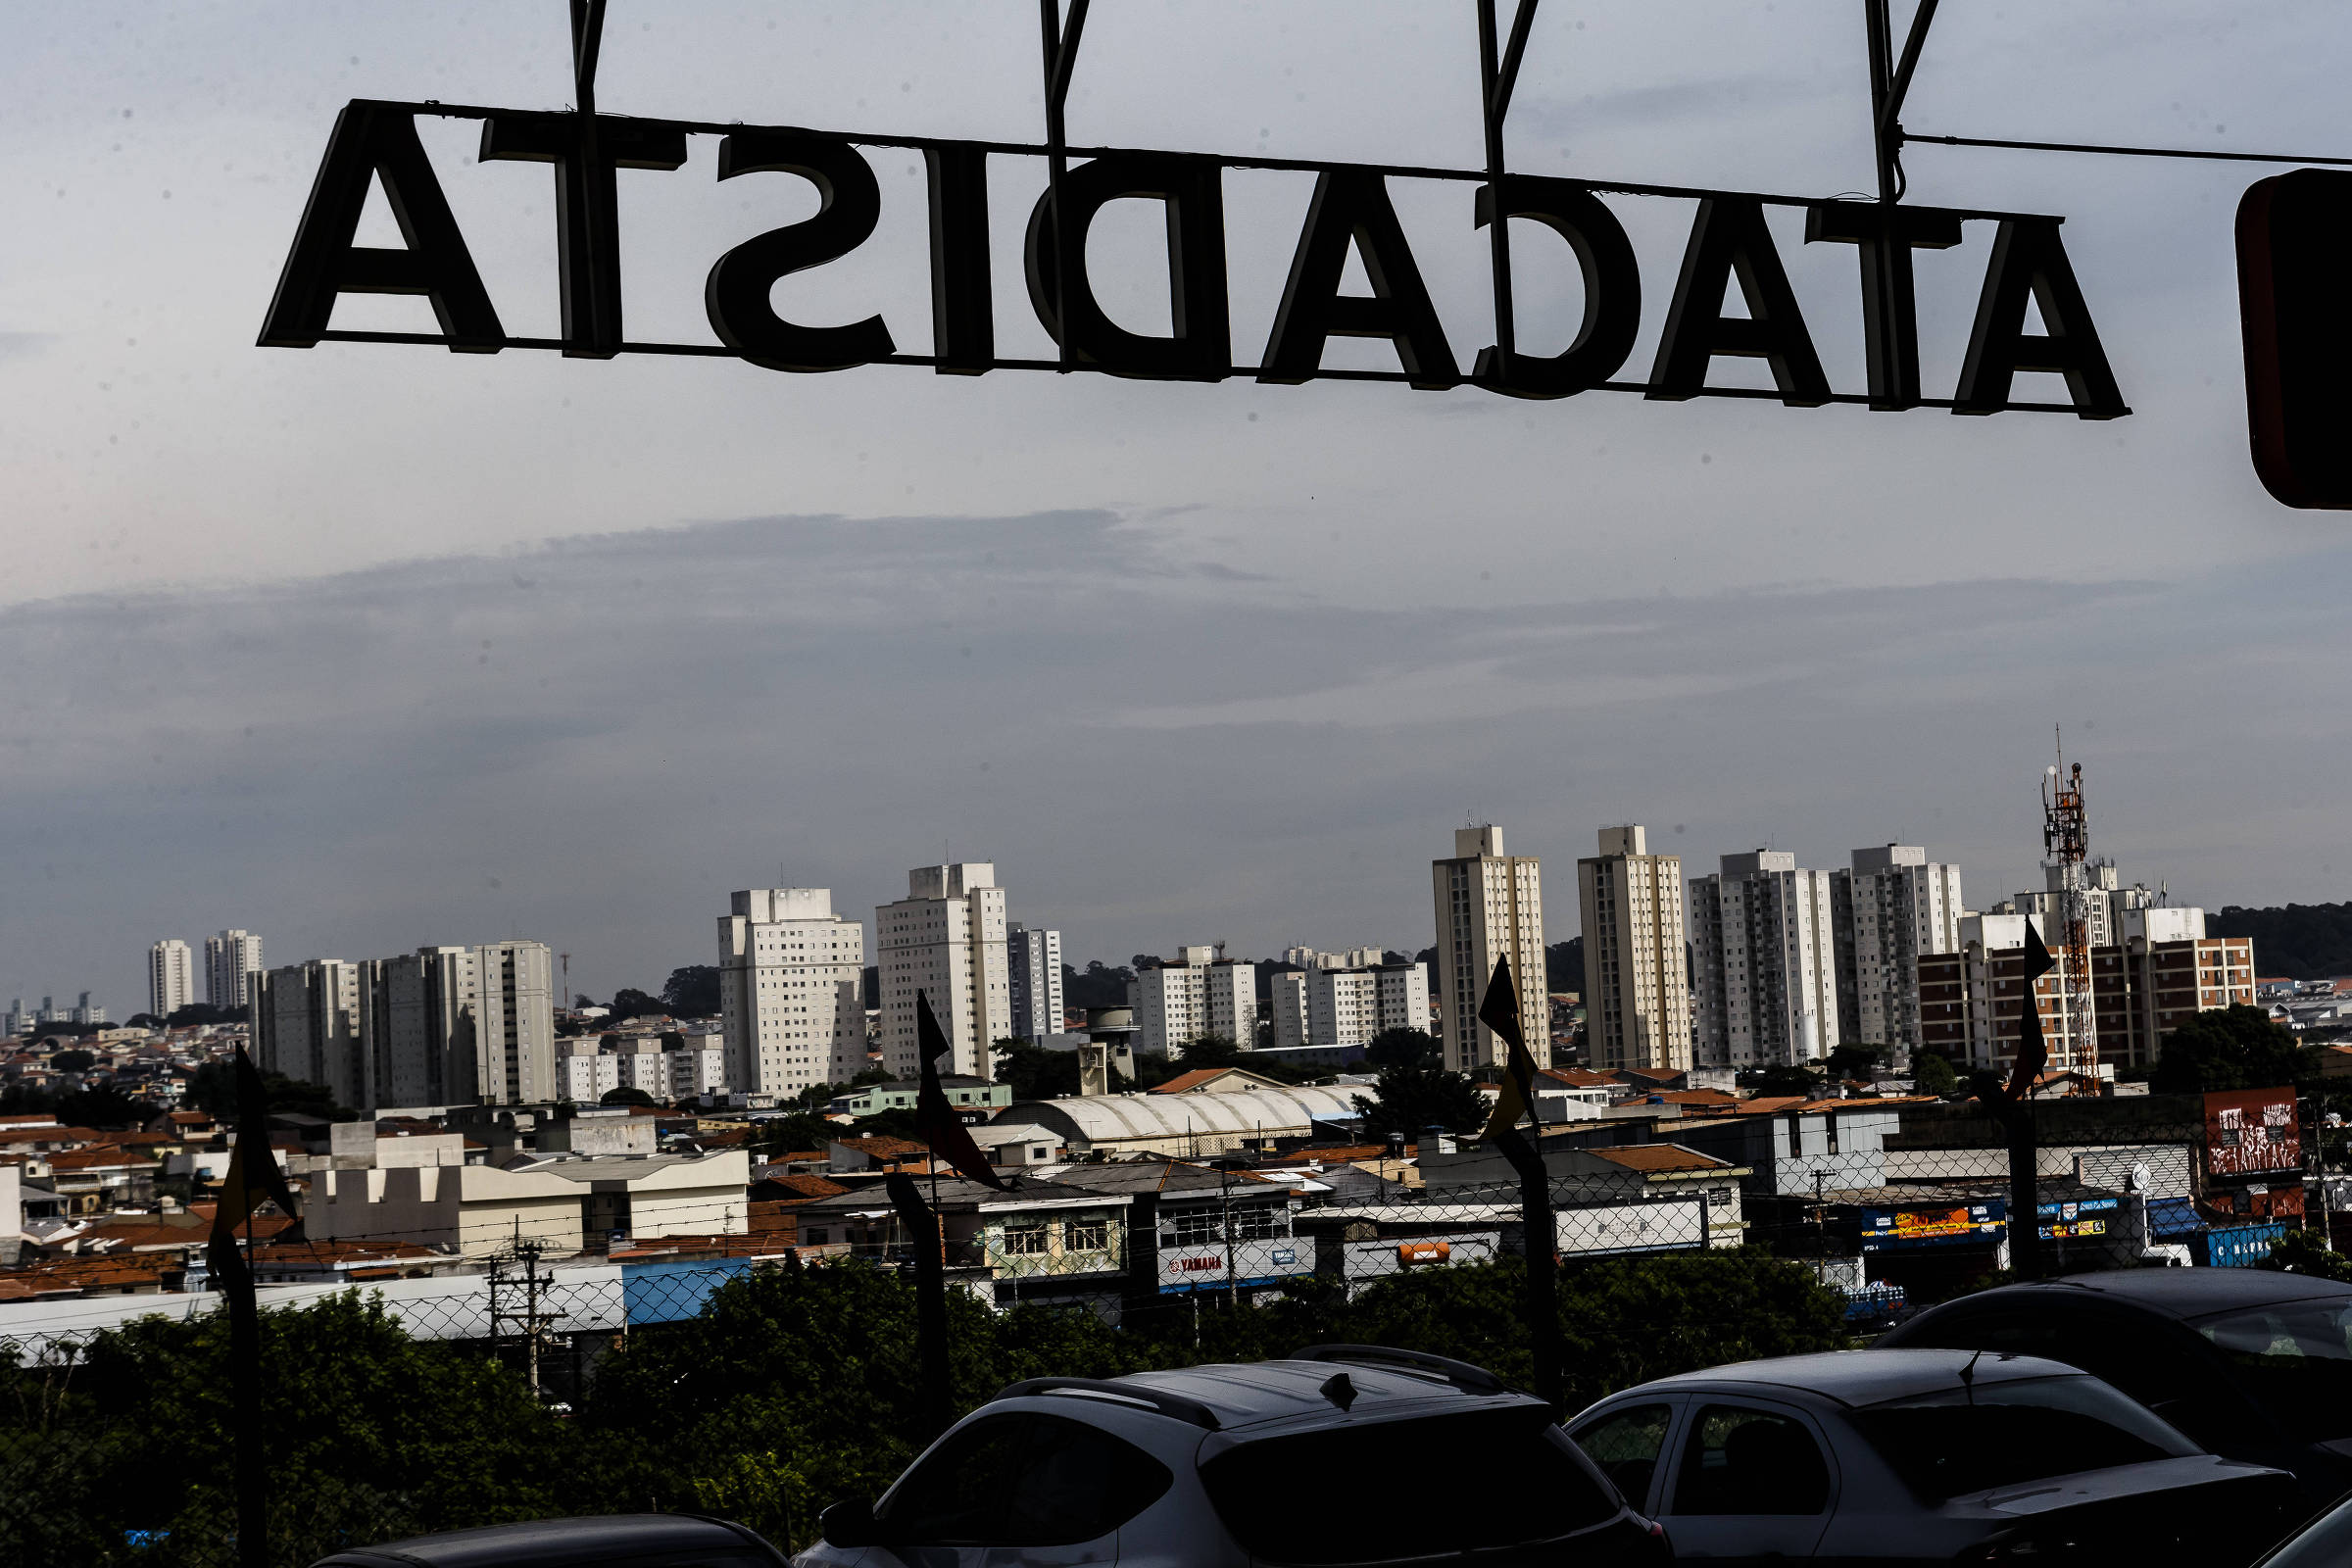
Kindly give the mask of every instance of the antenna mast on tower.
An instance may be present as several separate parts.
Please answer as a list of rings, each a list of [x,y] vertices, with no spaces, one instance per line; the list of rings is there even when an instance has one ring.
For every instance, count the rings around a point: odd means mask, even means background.
[[[2064,761],[2062,734],[2055,729],[2059,760],[2046,769],[2043,789],[2045,867],[2056,928],[2049,946],[2059,964],[2054,979],[2060,1010],[2060,1040],[2066,1044],[2066,1058],[2052,1065],[2094,1067],[2098,1058],[2090,962],[2090,894],[2087,864],[2087,831],[2080,762],[2068,769]]]

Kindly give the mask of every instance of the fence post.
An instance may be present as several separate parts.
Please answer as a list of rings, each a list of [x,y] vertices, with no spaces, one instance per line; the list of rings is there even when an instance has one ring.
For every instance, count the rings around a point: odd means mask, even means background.
[[[942,1230],[937,1213],[924,1200],[913,1177],[904,1172],[892,1172],[886,1179],[887,1191],[902,1223],[909,1235],[913,1255],[917,1328],[917,1367],[920,1400],[921,1437],[925,1445],[945,1432],[952,1420],[953,1405],[947,1328]]]
[[[1122,1328],[1144,1328],[1159,1305],[1158,1273],[1157,1193],[1147,1192],[1134,1195],[1129,1211],[1125,1255],[1126,1278],[1121,1312]]]
[[[261,1384],[261,1355],[257,1286],[248,1265],[220,1280],[229,1314],[230,1344],[229,1369],[234,1426],[233,1452],[239,1568],[270,1568],[267,1503],[267,1459],[264,1450],[264,1418]]]
[[[2009,1218],[2010,1260],[2013,1273],[2021,1279],[2037,1279],[2045,1272],[2038,1224],[2037,1143],[2031,1101],[2008,1101],[1998,1102],[2007,1139],[2010,1182]]]
[[[1525,1282],[1524,1313],[1534,1366],[1535,1393],[1551,1406],[1556,1420],[1565,1413],[1564,1361],[1556,1288],[1556,1237],[1547,1172],[1540,1150],[1515,1125],[1496,1134],[1494,1140],[1518,1174],[1521,1195]]]

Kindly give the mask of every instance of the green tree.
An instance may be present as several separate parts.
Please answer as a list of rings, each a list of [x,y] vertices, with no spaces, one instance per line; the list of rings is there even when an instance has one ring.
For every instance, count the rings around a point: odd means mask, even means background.
[[[1768,1066],[1755,1075],[1752,1084],[1755,1094],[1761,1097],[1800,1096],[1813,1099],[1821,1094],[1825,1080],[1820,1070],[1807,1064],[1779,1063]]]
[[[617,1086],[605,1092],[600,1101],[601,1104],[612,1106],[623,1105],[632,1106],[655,1106],[659,1102],[645,1091],[629,1086]]]
[[[1922,1049],[1914,1054],[1913,1064],[1914,1086],[1917,1093],[1943,1096],[1955,1093],[1960,1087],[1959,1076],[1948,1057],[1935,1052]]]
[[[1826,1075],[1833,1080],[1867,1080],[1886,1054],[1886,1047],[1881,1044],[1865,1043],[1840,1044],[1831,1052],[1825,1062]]]
[[[412,1340],[380,1303],[352,1293],[262,1316],[263,1396],[274,1559],[291,1568],[348,1544],[512,1519],[625,1506],[619,1494],[601,1500],[566,1465],[567,1435],[512,1371],[480,1356]],[[214,1564],[229,1561],[235,1514],[226,1314],[210,1311],[185,1321],[149,1316],[97,1335],[78,1364],[68,1368],[0,1351],[0,1449],[9,1455],[11,1495],[0,1509],[0,1562]],[[135,1531],[156,1544],[126,1556],[125,1536]]]
[[[1435,1067],[1406,1066],[1386,1068],[1377,1077],[1373,1098],[1354,1097],[1355,1108],[1363,1115],[1366,1135],[1379,1140],[1399,1134],[1410,1144],[1427,1128],[1437,1126],[1457,1134],[1477,1131],[1487,1119],[1488,1105],[1469,1077]]]
[[[57,1052],[50,1057],[50,1066],[61,1073],[84,1073],[96,1064],[96,1056],[92,1052],[80,1049],[70,1049]]]
[[[1200,1036],[1182,1045],[1182,1070],[1188,1071],[1206,1068],[1246,1065],[1239,1044],[1230,1035],[1212,1033]]]
[[[156,1102],[132,1097],[107,1083],[85,1088],[61,1098],[56,1102],[53,1112],[64,1125],[118,1131],[140,1129],[162,1112],[163,1107]]]
[[[2323,1236],[2304,1229],[2290,1229],[2273,1243],[2270,1256],[2259,1265],[2266,1269],[2336,1281],[2352,1282],[2352,1259],[2333,1250]]]
[[[615,1024],[643,1016],[662,1016],[668,1011],[666,1005],[661,999],[634,988],[623,988],[615,993],[609,1006],[608,1022]]]
[[[1079,1092],[1079,1065],[1077,1052],[1050,1051],[1023,1039],[1006,1039],[995,1043],[995,1079],[1007,1084],[1014,1101],[1039,1101]]]
[[[692,1018],[715,1015],[723,1009],[718,968],[711,965],[689,965],[673,969],[662,992],[662,1000],[671,1016]]]
[[[759,1156],[772,1159],[791,1152],[825,1152],[832,1139],[851,1136],[851,1130],[812,1112],[767,1118],[756,1123],[746,1140],[746,1147]]]
[[[289,1112],[316,1115],[328,1120],[346,1122],[358,1119],[358,1112],[336,1102],[328,1087],[289,1077],[272,1070],[261,1071],[268,1108],[272,1112]],[[238,1111],[236,1081],[231,1061],[223,1059],[205,1062],[191,1074],[186,1093],[187,1102],[225,1123],[234,1121]]]
[[[171,1012],[166,1020],[168,1027],[178,1028],[244,1022],[248,1020],[248,1009],[244,1006],[220,1006],[205,1003],[191,1003]]]
[[[2301,1049],[2293,1033],[2272,1021],[2263,1007],[2241,1004],[2197,1013],[2163,1039],[2156,1068],[2149,1083],[2152,1094],[2198,1093],[2290,1085],[2305,1074]]]
[[[1376,1070],[1394,1066],[1423,1068],[1434,1068],[1442,1064],[1442,1044],[1436,1037],[1423,1030],[1411,1028],[1392,1028],[1380,1032],[1365,1047],[1364,1060]]]

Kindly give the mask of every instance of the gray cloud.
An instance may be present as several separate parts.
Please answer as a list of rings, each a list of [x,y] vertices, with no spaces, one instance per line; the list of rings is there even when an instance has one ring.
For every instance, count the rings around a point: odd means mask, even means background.
[[[1488,812],[1552,866],[1555,932],[1573,930],[1571,862],[1600,821],[1642,815],[1697,867],[1762,837],[1830,864],[1855,844],[1917,837],[1963,860],[1982,899],[2031,876],[2034,787],[2054,718],[2090,761],[2099,847],[2210,901],[2325,892],[2334,873],[2289,853],[2326,804],[2305,780],[2343,740],[2327,711],[2341,567],[2321,564],[2264,600],[2273,640],[2251,647],[2198,607],[2236,602],[2250,583],[1973,581],[1904,589],[1812,588],[1506,607],[1487,613],[1313,603],[1250,564],[1195,560],[1174,524],[1096,512],[996,517],[762,518],[589,538],[234,590],[56,601],[0,612],[0,658],[14,673],[0,716],[1,991],[100,989],[126,1012],[145,943],[234,923],[265,931],[276,958],[356,955],[522,931],[575,954],[575,980],[602,991],[703,958],[725,891],[773,877],[826,884],[855,912],[897,895],[906,866],[940,853],[998,859],[1019,914],[1062,925],[1074,955],[1115,956],[1212,935],[1263,953],[1292,941],[1426,943],[1426,864],[1464,810]],[[2188,737],[2216,770],[2259,753],[2271,763],[2214,814],[2209,775],[2175,751]]]

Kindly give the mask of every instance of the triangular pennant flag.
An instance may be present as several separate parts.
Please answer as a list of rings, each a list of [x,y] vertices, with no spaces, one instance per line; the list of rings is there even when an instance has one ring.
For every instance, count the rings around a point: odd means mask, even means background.
[[[918,1052],[920,1066],[918,1097],[914,1114],[917,1129],[935,1156],[945,1158],[955,1170],[966,1178],[998,1190],[1004,1190],[1004,1184],[950,1104],[942,1087],[938,1062],[951,1049],[923,991],[918,990],[916,1002]]]
[[[2058,966],[2044,944],[2033,917],[2025,920],[2025,954],[2022,969],[2023,982],[2020,1006],[2020,1036],[2019,1047],[2007,1094],[2011,1100],[2028,1100],[2049,1057],[2038,1004],[2037,980]]]
[[[1507,1048],[1503,1080],[1497,1102],[1481,1138],[1490,1142],[1515,1127],[1533,1106],[1534,1062],[1526,1045],[1520,1017],[1519,1001],[1507,957],[1497,961],[1477,1017],[1505,1041]]]
[[[207,1248],[208,1262],[215,1273],[242,1280],[245,1268],[236,1249],[235,1233],[265,1199],[273,1200],[288,1217],[298,1216],[298,1207],[270,1144],[267,1097],[264,1081],[241,1045],[232,1059],[237,1105],[235,1124],[236,1138],[220,1196]]]

